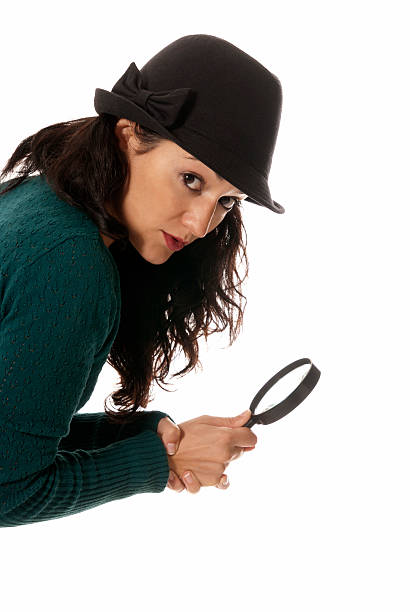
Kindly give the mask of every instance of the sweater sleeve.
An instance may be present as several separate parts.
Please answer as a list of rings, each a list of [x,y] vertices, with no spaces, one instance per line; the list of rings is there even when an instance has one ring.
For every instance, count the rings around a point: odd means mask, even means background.
[[[112,343],[112,297],[106,285],[106,270],[101,262],[101,253],[88,235],[65,239],[33,260],[29,260],[9,277],[2,294],[0,325],[0,526],[7,527],[60,518],[138,493],[163,491],[170,475],[166,451],[159,436],[151,429],[142,430],[137,434],[94,449],[59,450],[59,442],[70,432],[70,424],[77,408],[95,358],[101,359],[101,351],[107,351],[107,339]]]
[[[158,411],[140,411],[134,423],[118,424],[110,422],[105,412],[91,413],[80,413],[73,416],[70,425],[70,432],[66,437],[62,438],[59,444],[59,450],[75,450],[80,448],[86,450],[91,450],[104,447],[110,444],[136,435],[147,429],[157,432],[158,422],[163,418],[168,417],[172,422],[176,423],[168,414]]]

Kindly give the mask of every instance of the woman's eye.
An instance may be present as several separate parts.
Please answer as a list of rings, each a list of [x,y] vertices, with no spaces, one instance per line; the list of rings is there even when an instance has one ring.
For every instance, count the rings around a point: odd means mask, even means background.
[[[199,181],[200,185],[202,183],[201,179],[195,175],[191,173],[184,173],[183,176],[185,184],[192,190],[190,186],[188,185],[185,177],[193,177],[193,179]],[[199,191],[199,189],[192,189],[195,191]]]
[[[225,196],[221,198],[220,202],[222,207],[226,210],[229,211],[233,209],[235,205],[240,206],[240,199],[233,196]],[[233,200],[233,202],[231,206],[226,206],[223,204],[221,202],[222,199]]]
[[[220,200],[219,202],[224,209],[228,211],[232,210],[234,208],[235,204],[239,206],[240,206],[240,199],[233,196],[223,196]],[[184,173],[183,176],[184,182],[187,186],[187,187],[193,191],[200,191],[200,189],[192,189],[187,183],[186,177],[192,177],[190,181],[188,178],[188,182],[191,182],[192,178],[195,180],[199,181],[200,185],[203,181],[200,178],[195,175],[191,173]],[[233,202],[230,206],[226,206],[220,201],[225,199],[226,200],[232,200]]]

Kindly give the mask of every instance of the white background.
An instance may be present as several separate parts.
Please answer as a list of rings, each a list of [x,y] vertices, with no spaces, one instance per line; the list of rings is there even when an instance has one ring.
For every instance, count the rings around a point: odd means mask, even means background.
[[[170,491],[132,496],[70,517],[0,531],[1,599],[5,610],[199,611],[218,610],[298,612],[383,611],[407,612],[410,608],[409,575],[409,323],[408,269],[409,253],[409,44],[405,2],[253,1],[248,7],[236,2],[96,3],[8,2],[1,9],[1,116],[0,163],[2,167],[22,139],[55,122],[95,115],[93,103],[95,87],[110,89],[133,60],[140,69],[149,58],[172,41],[187,34],[204,33],[223,37],[250,54],[280,78],[284,94],[282,118],[269,181],[273,197],[287,209],[282,216],[247,202],[244,212],[251,274],[243,289],[248,299],[243,333],[230,349],[227,335],[213,336],[201,349],[202,369],[173,381],[174,394],[158,389],[149,409],[163,410],[179,422],[205,414],[233,416],[246,409],[260,385],[286,364],[308,356],[322,372],[319,384],[303,404],[285,418],[269,427],[254,426],[258,446],[228,467],[231,486],[225,491],[208,486],[195,495]],[[94,393],[82,412],[99,411],[118,379],[115,370],[105,364]]]

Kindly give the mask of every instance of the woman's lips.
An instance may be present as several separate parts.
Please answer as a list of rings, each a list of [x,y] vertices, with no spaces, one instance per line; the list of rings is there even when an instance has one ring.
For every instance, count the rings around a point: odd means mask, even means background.
[[[169,249],[173,251],[178,251],[182,249],[185,246],[184,243],[178,240],[171,235],[161,230],[163,233],[165,242]]]

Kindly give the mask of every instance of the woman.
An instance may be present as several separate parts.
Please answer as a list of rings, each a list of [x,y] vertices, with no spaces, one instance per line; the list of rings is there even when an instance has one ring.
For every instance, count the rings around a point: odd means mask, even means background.
[[[249,410],[235,419],[204,416],[177,425],[170,416],[158,411],[138,411],[149,404],[151,383],[164,382],[177,346],[190,361],[176,376],[189,372],[199,363],[197,338],[229,328],[231,345],[239,333],[244,311],[234,300],[241,282],[235,265],[240,249],[248,271],[242,235],[241,201],[245,199],[281,214],[285,209],[271,199],[267,181],[280,118],[282,96],[279,80],[249,55],[221,38],[201,34],[182,37],[161,50],[140,71],[133,62],[110,92],[97,88],[94,103],[98,116],[48,126],[23,141],[9,159],[0,179],[22,164],[18,177],[2,183],[0,191],[1,322],[0,335],[0,400],[0,526],[12,526],[58,518],[137,493],[162,491],[165,486],[196,493],[202,485],[223,488],[227,464],[255,446],[257,438],[249,428],[241,427],[249,418]],[[89,398],[106,359],[120,374],[121,386],[111,395],[119,410],[90,414],[76,414]],[[176,443],[177,451],[167,454],[167,444]],[[232,309],[239,311],[235,324]]]

